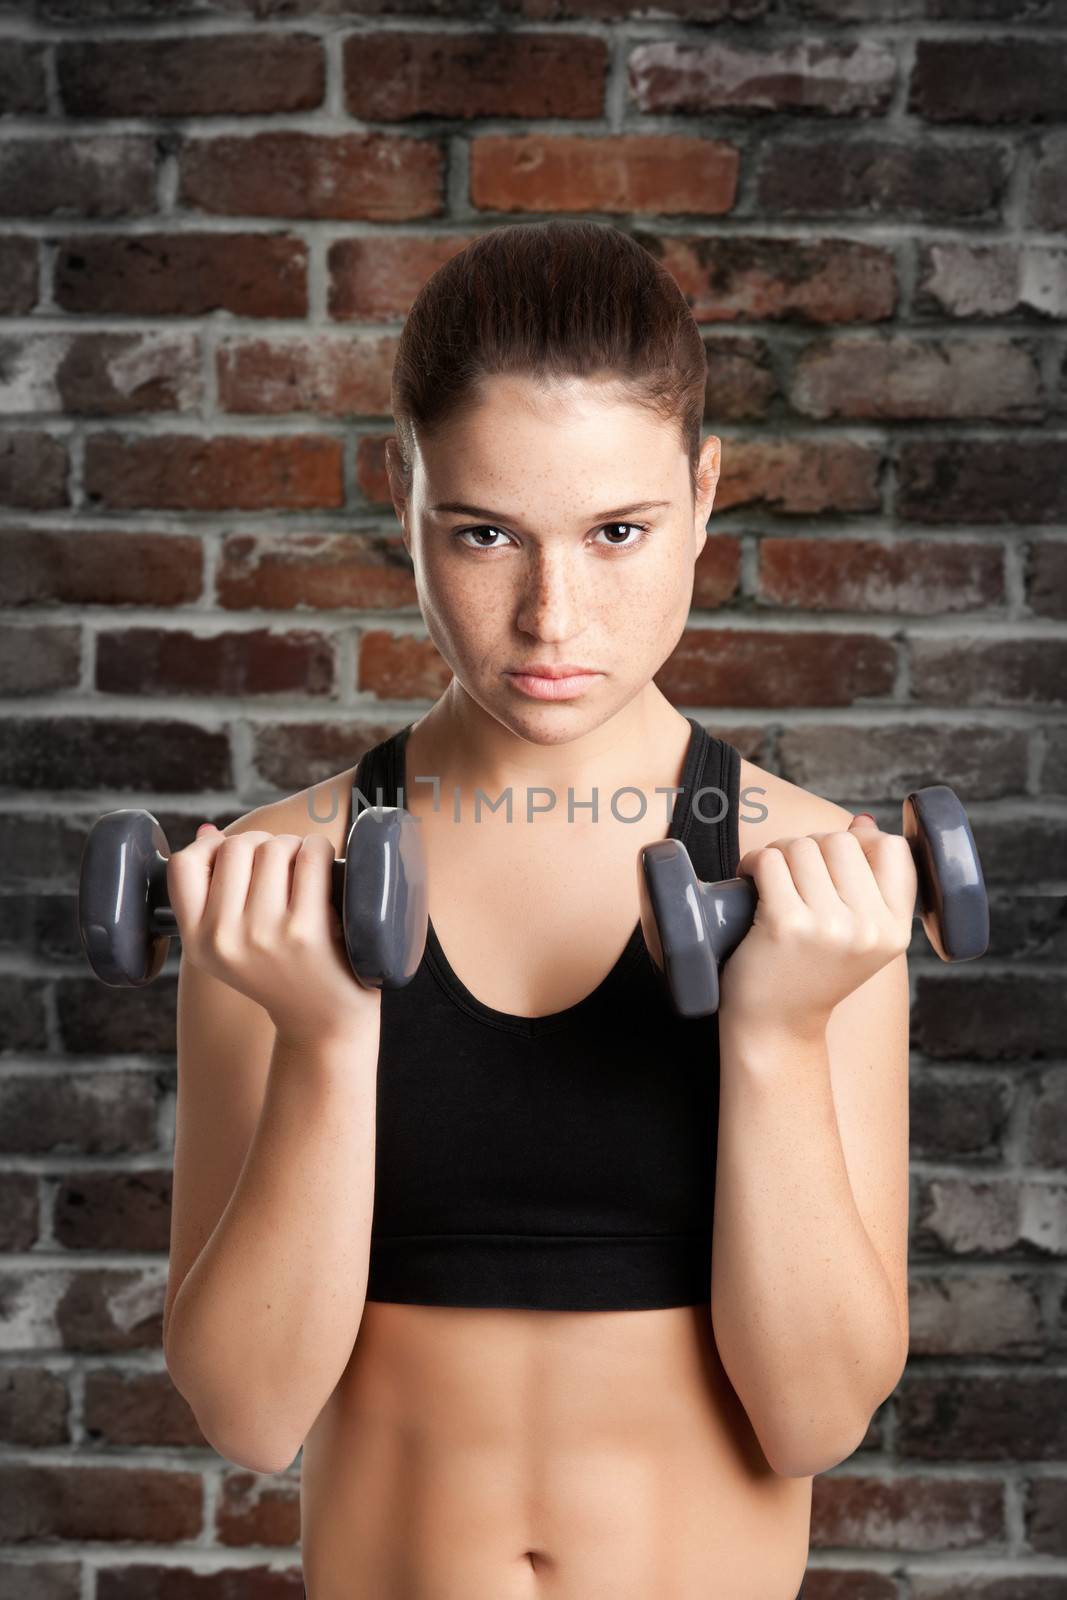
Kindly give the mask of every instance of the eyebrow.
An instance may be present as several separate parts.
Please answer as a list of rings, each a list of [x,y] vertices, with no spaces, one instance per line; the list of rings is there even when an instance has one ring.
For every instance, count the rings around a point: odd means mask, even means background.
[[[493,521],[513,522],[519,520],[487,509],[455,501],[439,502],[428,509],[432,512],[454,512],[477,516]],[[592,520],[603,521],[633,512],[668,507],[673,503],[665,500],[637,502],[595,514]]]

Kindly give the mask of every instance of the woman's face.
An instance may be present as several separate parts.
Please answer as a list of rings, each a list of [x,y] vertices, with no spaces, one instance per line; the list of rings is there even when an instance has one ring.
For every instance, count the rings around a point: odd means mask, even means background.
[[[497,375],[484,382],[481,402],[419,449],[408,500],[393,475],[394,502],[413,564],[419,601],[430,637],[468,695],[511,731],[539,743],[565,742],[605,721],[643,692],[675,647],[687,623],[697,558],[718,479],[720,440],[704,441],[695,505],[678,425],[621,399],[607,384],[576,378],[546,388],[528,379]],[[552,700],[537,699],[516,684],[514,671],[543,663],[596,669],[581,695]]]

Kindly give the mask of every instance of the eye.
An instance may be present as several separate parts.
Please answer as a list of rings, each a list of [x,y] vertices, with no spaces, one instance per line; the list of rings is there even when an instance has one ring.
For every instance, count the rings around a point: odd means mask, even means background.
[[[628,529],[635,530],[639,537],[626,544],[610,543],[607,548],[629,551],[635,549],[644,542],[648,534],[648,526],[622,521],[612,521],[601,525],[597,532],[607,529]],[[476,525],[478,526],[453,530],[453,538],[464,543],[466,548],[491,551],[504,548],[496,544],[466,544],[465,535],[500,534],[500,530],[491,525]]]

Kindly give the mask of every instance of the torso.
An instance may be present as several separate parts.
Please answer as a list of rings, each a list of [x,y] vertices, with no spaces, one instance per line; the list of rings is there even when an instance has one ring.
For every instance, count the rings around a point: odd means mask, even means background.
[[[367,1300],[350,1362],[303,1444],[301,1486],[301,1555],[310,1600],[640,1600],[794,1600],[807,1562],[812,1480],[773,1474],[717,1355],[708,1305],[590,1313],[435,1306]],[[603,821],[583,827],[455,823],[446,804],[435,814],[428,791],[409,784],[404,803],[422,822],[430,888],[430,917],[453,971],[478,999],[502,1011],[533,1017],[563,1010],[596,988],[626,945],[638,917],[636,849],[667,833],[660,796],[640,826]],[[740,854],[797,832],[797,800],[805,792],[742,759],[740,788],[760,791],[739,816]],[[679,781],[690,727],[680,714],[672,745],[664,749],[647,786]],[[335,854],[343,855],[348,820],[343,811],[331,825]],[[408,740],[408,773],[421,772],[418,726]],[[757,803],[770,810],[764,821],[745,821]],[[499,958],[487,965],[477,955],[488,946]],[[350,788],[355,768],[333,781]]]

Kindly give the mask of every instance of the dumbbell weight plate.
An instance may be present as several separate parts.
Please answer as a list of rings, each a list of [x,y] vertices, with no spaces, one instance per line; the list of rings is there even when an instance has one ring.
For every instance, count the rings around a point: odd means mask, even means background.
[[[349,961],[358,980],[368,987],[402,987],[411,981],[421,961],[425,945],[428,919],[428,878],[419,823],[406,808],[383,806],[363,809],[352,822],[346,845],[342,922]]]
[[[93,824],[83,845],[77,915],[82,944],[92,969],[104,983],[115,986],[141,986],[155,979],[167,958],[171,934],[178,931],[175,917],[167,902],[166,863],[170,856],[166,837],[157,819],[145,810],[126,808],[106,813]]]

